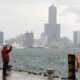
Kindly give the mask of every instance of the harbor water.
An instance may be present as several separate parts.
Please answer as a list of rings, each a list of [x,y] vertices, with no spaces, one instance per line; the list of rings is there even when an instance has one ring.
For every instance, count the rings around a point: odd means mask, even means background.
[[[80,48],[60,48],[62,49],[56,48],[27,48],[25,49],[13,49],[11,53],[10,54],[10,64],[14,65],[13,66],[13,69],[16,70],[26,71],[37,72],[46,72],[46,70],[50,69],[55,70],[56,74],[60,76],[68,76],[68,61],[67,57],[68,59],[68,54],[78,54],[79,56],[80,52]],[[0,56],[0,67],[2,67],[1,53]]]

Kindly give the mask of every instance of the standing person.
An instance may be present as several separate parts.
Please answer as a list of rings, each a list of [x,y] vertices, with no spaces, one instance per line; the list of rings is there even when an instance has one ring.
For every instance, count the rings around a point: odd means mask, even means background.
[[[2,56],[3,68],[3,75],[7,75],[6,69],[7,70],[10,58],[9,53],[11,52],[12,48],[12,46],[8,47],[8,45],[4,45],[1,51]]]

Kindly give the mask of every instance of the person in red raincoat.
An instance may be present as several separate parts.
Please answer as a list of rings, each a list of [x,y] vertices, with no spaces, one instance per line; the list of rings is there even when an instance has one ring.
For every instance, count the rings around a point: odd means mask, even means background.
[[[7,72],[6,71],[8,67],[10,56],[9,55],[10,51],[11,53],[12,47],[11,45],[8,49],[8,45],[4,45],[1,51],[2,56],[3,68],[3,75],[7,75]]]

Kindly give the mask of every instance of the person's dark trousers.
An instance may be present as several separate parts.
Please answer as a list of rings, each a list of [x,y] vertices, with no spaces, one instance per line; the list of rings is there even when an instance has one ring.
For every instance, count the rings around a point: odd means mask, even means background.
[[[7,74],[6,70],[7,72],[8,62],[9,61],[4,60],[3,63],[3,75],[6,75]]]

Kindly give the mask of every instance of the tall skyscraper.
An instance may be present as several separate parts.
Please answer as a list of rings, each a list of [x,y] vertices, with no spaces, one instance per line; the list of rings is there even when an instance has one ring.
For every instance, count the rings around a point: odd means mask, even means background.
[[[54,40],[57,41],[61,40],[60,39],[60,24],[57,24],[57,11],[55,6],[51,5],[49,8],[49,20],[47,24],[45,24],[45,35],[47,35],[47,39],[49,40],[47,40],[49,44]]]
[[[4,33],[0,31],[0,45],[2,45],[4,40],[3,34]]]
[[[49,8],[49,14],[48,12],[49,16],[49,20],[48,18],[49,22],[49,23],[53,24],[51,23],[55,24],[56,22],[56,6],[55,8],[52,4]]]

